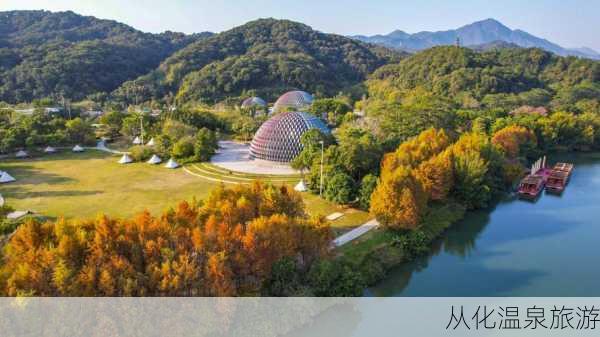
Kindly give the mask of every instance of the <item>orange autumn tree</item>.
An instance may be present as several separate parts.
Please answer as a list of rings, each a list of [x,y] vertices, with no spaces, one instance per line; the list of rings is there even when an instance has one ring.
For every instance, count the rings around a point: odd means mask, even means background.
[[[492,144],[498,148],[504,154],[505,160],[503,164],[503,175],[504,183],[509,186],[519,179],[522,175],[524,171],[523,167],[518,159],[527,154],[527,149],[531,149],[537,147],[537,140],[535,134],[531,131],[521,126],[511,125],[497,131],[492,138]]]
[[[250,187],[217,188],[203,205],[185,202],[157,217],[144,212],[130,219],[117,219],[101,216],[94,220],[45,222],[29,221],[18,228],[5,248],[3,265],[0,269],[0,294],[12,296],[23,294],[42,296],[231,296],[259,293],[274,264],[285,257],[297,261],[298,268],[307,270],[314,261],[327,255],[331,236],[330,227],[320,219],[310,219],[305,215],[303,203],[299,195],[288,187],[278,187],[256,183]]]
[[[513,160],[519,157],[521,153],[521,149],[524,145],[535,146],[537,142],[535,135],[533,132],[521,126],[511,125],[498,130],[492,137],[492,144],[500,148],[508,160]]]
[[[454,185],[454,176],[452,156],[451,151],[446,150],[423,162],[415,169],[415,173],[416,177],[422,185],[425,192],[430,200],[439,201],[445,200],[450,192]]]
[[[430,198],[437,200],[445,198],[452,186],[452,166],[449,157],[440,155],[452,142],[445,131],[431,128],[414,137],[400,144],[396,151],[385,155],[382,163],[380,180],[371,197],[371,206],[370,210],[385,227],[396,229],[416,229],[427,209],[427,203]]]

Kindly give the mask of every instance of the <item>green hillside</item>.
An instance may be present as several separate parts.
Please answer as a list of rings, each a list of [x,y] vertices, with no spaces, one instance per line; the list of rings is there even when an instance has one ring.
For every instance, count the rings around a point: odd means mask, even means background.
[[[158,66],[169,55],[193,41],[203,38],[208,34],[191,35],[169,32],[158,34],[143,33],[118,22],[79,15],[72,12],[24,11],[0,12],[0,101],[15,102],[23,102],[35,99],[62,95],[72,99],[82,99],[91,94],[109,93],[126,81],[144,74]]]
[[[341,90],[360,83],[374,70],[392,60],[399,58],[401,54],[353,40],[342,36],[318,32],[303,24],[284,20],[260,19],[191,44],[176,53],[163,62],[157,70],[137,80],[137,84],[143,84],[148,94],[158,98],[168,95],[175,95],[182,100],[213,101],[241,95],[250,90],[254,93],[272,99],[285,90],[296,88],[326,95],[335,94]],[[115,95],[122,96],[134,83],[129,81]]]

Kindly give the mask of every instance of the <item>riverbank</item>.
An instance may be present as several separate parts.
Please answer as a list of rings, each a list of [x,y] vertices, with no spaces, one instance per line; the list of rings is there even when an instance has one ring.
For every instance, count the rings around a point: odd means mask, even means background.
[[[510,193],[489,208],[465,212],[463,217],[452,224],[429,245],[427,252],[413,259],[403,257],[388,264],[389,268],[367,288],[364,294],[368,296],[590,296],[600,296],[600,290],[596,284],[600,271],[591,267],[600,252],[596,237],[600,236],[600,223],[596,220],[600,214],[596,204],[600,197],[600,153],[552,154],[553,161],[573,162],[576,168],[570,183],[562,195],[544,194],[534,202],[520,200]],[[379,244],[393,246],[390,238],[381,240]]]
[[[467,211],[465,207],[454,201],[450,201],[444,204],[434,204],[423,219],[421,227],[417,231],[403,233],[390,231],[381,227],[366,234],[362,237],[340,248],[338,258],[342,263],[350,265],[354,271],[360,274],[366,286],[371,286],[385,278],[388,271],[400,265],[411,261],[420,255],[427,254],[430,250],[434,241],[440,237],[449,228],[454,224],[463,219]]]

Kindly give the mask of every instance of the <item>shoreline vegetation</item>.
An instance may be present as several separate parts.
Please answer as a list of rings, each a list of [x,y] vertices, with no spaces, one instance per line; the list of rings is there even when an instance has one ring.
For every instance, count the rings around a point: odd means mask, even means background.
[[[600,61],[560,56],[535,48],[501,48],[479,51],[457,46],[438,46],[411,55],[316,31],[306,25],[284,20],[260,19],[215,35],[188,37],[172,34],[147,36],[144,40],[162,46],[134,72],[122,73],[147,46],[144,42],[135,53],[117,49],[113,59],[103,56],[115,48],[105,44],[117,38],[119,48],[138,32],[122,32],[122,24],[106,30],[97,20],[70,13],[14,12],[6,26],[11,32],[6,74],[14,74],[0,89],[0,127],[0,154],[78,144],[91,146],[100,138],[129,153],[136,163],[157,155],[163,159],[172,158],[182,165],[201,165],[217,152],[219,139],[251,140],[269,116],[269,105],[243,107],[239,104],[248,97],[260,96],[270,102],[288,90],[303,90],[313,94],[312,105],[293,107],[321,118],[332,132],[325,134],[313,128],[301,135],[302,150],[290,164],[301,172],[308,191],[305,204],[291,187],[258,184],[216,189],[208,195],[210,184],[157,171],[140,173],[141,163],[121,167],[113,161],[101,172],[70,180],[71,185],[90,183],[73,194],[80,200],[106,202],[104,212],[110,215],[139,200],[140,207],[153,208],[154,214],[133,212],[118,219],[112,217],[90,218],[83,205],[61,197],[73,191],[11,190],[34,203],[32,196],[54,195],[57,215],[68,210],[77,220],[30,221],[17,228],[3,253],[0,269],[0,295],[111,295],[360,296],[366,287],[380,280],[390,268],[428,252],[432,242],[470,211],[489,207],[520,180],[530,163],[551,152],[584,152],[600,150]],[[381,227],[333,252],[329,249],[332,230],[323,219],[307,217],[306,204],[329,212],[350,205],[376,217]],[[38,173],[54,183],[70,178],[43,168]],[[105,60],[119,61],[117,66],[99,84],[97,71],[109,67]],[[190,197],[182,191],[203,191],[202,202],[174,203]],[[76,171],[100,163],[91,160],[59,169]],[[23,180],[32,188],[41,186],[30,171]],[[148,181],[134,180],[146,176],[160,187],[147,194]],[[111,189],[104,200],[96,193],[102,183]],[[198,166],[205,176],[227,175]],[[96,66],[81,63],[83,58],[104,60]],[[174,209],[163,213],[157,211],[167,200]],[[100,28],[102,41],[86,41]],[[19,35],[48,37],[43,39],[19,39]],[[59,71],[63,60],[70,64],[67,72]],[[40,20],[31,33],[23,27]],[[69,30],[51,29],[63,21]],[[127,182],[137,183],[126,196]],[[110,178],[118,169],[122,182]],[[315,207],[323,199],[332,207]],[[32,53],[21,60],[19,49]],[[29,68],[41,69],[32,79]]]
[[[364,281],[364,289],[374,285],[383,280],[389,271],[413,260],[430,252],[433,247],[433,242],[443,236],[444,232],[464,218],[468,212],[465,207],[455,202],[445,204],[438,204],[431,207],[425,216],[419,234],[394,233],[380,229],[371,232],[353,242],[341,247],[338,258],[343,260],[361,275]]]

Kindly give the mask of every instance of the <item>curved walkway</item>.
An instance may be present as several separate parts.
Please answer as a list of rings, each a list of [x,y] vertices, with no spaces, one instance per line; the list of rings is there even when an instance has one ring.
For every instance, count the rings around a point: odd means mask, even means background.
[[[183,168],[184,172],[188,173],[189,174],[206,180],[215,182],[227,184],[244,185],[249,185],[252,183],[248,182],[240,182],[230,181],[222,179],[209,177],[196,173],[193,172],[186,167],[184,166]]]
[[[210,181],[228,184],[249,185],[253,182],[259,180],[272,183],[283,183],[294,184],[299,177],[290,177],[286,179],[281,178],[279,179],[268,176],[245,176],[242,174],[231,172],[226,173],[211,169],[201,164],[199,165],[194,164],[182,167],[185,173]]]
[[[131,152],[126,152],[109,149],[106,145],[105,141],[98,141],[96,147],[85,147],[88,149],[93,149],[114,154],[128,154]]]

